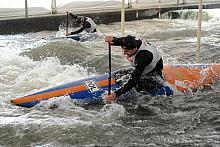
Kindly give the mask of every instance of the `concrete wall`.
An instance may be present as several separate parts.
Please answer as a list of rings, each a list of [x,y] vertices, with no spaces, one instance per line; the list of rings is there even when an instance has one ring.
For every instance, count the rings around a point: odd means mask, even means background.
[[[51,16],[47,17],[42,17],[26,18],[18,19],[4,20],[0,20],[0,34],[14,34],[31,32],[35,32],[39,31],[46,30],[52,31],[58,29],[58,27],[60,23],[64,18],[64,16]]]
[[[0,33],[1,35],[6,34],[15,34],[22,33],[35,32],[47,30],[48,31],[57,31],[59,27],[59,25],[64,23],[66,20],[66,15],[56,15],[52,16],[51,15],[47,16],[41,17],[25,18],[17,19],[4,20],[0,20]],[[94,18],[95,22],[98,24],[102,23],[106,24],[114,22],[119,22],[121,17],[121,13],[122,12],[119,11],[115,12],[106,12],[98,13],[84,14],[82,15],[88,16]],[[158,10],[153,10],[155,11],[149,10],[140,10],[139,13],[139,17],[138,19],[144,19],[149,18],[158,17]],[[129,21],[137,19],[136,17],[136,10],[130,10],[126,12],[126,21]]]

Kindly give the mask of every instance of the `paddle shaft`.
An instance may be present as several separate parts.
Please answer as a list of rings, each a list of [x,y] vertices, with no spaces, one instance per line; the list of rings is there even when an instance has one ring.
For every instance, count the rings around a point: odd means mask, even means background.
[[[66,14],[67,12],[66,17],[66,35],[68,33],[68,29],[69,21],[69,13],[67,11]]]
[[[109,73],[108,86],[108,95],[112,94],[111,93],[111,46],[109,43]]]

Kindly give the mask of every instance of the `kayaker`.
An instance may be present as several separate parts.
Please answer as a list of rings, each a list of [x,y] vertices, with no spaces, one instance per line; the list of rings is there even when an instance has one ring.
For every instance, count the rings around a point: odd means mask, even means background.
[[[72,19],[76,19],[76,22],[82,26],[77,30],[69,33],[64,34],[66,35],[66,36],[78,34],[84,31],[87,33],[93,33],[97,32],[96,28],[96,24],[95,23],[92,19],[93,18],[82,16],[78,16],[74,15],[71,13],[69,13],[69,14]]]
[[[165,93],[169,95],[173,94],[171,88],[170,90],[168,86],[164,90],[169,90],[164,92],[162,86],[163,88],[165,81],[162,74],[163,66],[163,60],[157,48],[145,40],[139,40],[141,39],[135,40],[137,39],[133,36],[128,35],[128,36],[119,38],[111,36],[106,36],[104,41],[114,46],[121,46],[124,56],[125,54],[128,60],[135,69],[134,70],[131,74],[131,78],[121,87],[117,91],[113,92],[105,97],[108,102],[116,101],[118,97],[127,92],[134,87],[138,92],[143,92],[152,95],[159,95]]]

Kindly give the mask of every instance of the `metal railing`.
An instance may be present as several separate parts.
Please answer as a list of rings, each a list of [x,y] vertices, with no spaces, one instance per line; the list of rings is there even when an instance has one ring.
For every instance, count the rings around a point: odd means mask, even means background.
[[[60,7],[56,6],[56,0],[51,0],[51,9],[49,10],[45,8],[41,7],[28,7],[28,0],[25,0],[24,7],[25,8],[0,8],[0,19],[22,18],[32,17],[43,16],[65,14],[65,12],[70,11],[68,12],[83,13],[106,12],[115,11],[119,11],[121,8],[121,0],[116,4],[111,5],[108,3],[112,1],[105,1],[99,2],[102,4],[100,5],[94,5],[92,2],[87,5],[76,7],[73,5],[72,9],[71,7],[64,8],[66,7]],[[177,7],[191,5],[198,5],[198,0],[127,0],[125,5],[125,9],[129,10],[130,9],[146,9],[157,8],[159,9],[171,7]],[[216,3],[220,4],[220,0],[203,0],[203,4],[214,4]]]

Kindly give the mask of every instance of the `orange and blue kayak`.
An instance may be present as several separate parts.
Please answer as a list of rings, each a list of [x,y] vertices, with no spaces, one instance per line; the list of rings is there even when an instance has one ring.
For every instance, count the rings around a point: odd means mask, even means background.
[[[23,97],[15,98],[11,100],[12,103],[19,106],[30,107],[34,106],[39,103],[43,100],[45,100],[56,97],[63,96],[68,96],[72,99],[89,102],[94,101],[99,101],[103,98],[100,97],[108,90],[109,81],[108,79],[109,75],[107,74],[102,74],[104,75],[84,79],[82,80],[72,82],[52,88],[45,90],[29,95]],[[117,90],[115,89],[120,87],[119,86],[112,78],[111,82],[111,86],[112,90]]]
[[[52,88],[35,93],[22,97],[14,98],[10,101],[16,105],[26,107],[31,107],[36,105],[42,101],[45,100],[61,96],[69,96],[71,99],[88,102],[95,102],[102,101],[102,96],[108,91],[109,83],[109,73],[81,80],[75,81],[62,85]],[[179,92],[184,92],[198,89],[209,84],[213,84],[216,80],[220,79],[220,64],[196,64],[192,65],[165,65],[163,71],[164,77],[168,84],[164,85],[160,90],[155,93],[150,94],[153,96],[164,95],[172,95],[174,90],[181,91]],[[123,70],[116,71],[111,74],[111,90],[114,91],[119,88],[122,84],[118,80],[123,76],[130,75],[131,70],[127,70],[123,69]]]
[[[209,85],[213,84],[216,81],[220,79],[220,64],[218,63],[214,64],[196,64],[186,65],[188,64],[182,65],[165,65],[163,72],[164,77],[167,82],[175,89],[178,91],[183,92],[192,91],[196,90],[201,89],[206,86]]]

